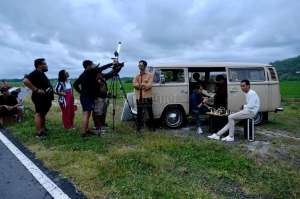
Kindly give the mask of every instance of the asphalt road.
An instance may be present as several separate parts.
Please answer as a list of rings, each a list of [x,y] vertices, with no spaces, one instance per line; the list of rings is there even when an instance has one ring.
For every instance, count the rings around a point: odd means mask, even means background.
[[[0,199],[48,199],[53,198],[47,191],[36,179],[32,174],[20,161],[8,148],[0,139]],[[12,137],[10,133],[3,129],[0,129],[4,136],[8,139],[28,158],[41,170],[43,174],[53,181],[68,197],[76,199],[81,199],[86,198],[81,192],[77,191],[74,185],[65,178],[61,177],[59,173],[51,171],[44,167],[42,162],[35,159],[33,154],[29,151],[20,143]]]
[[[48,199],[52,198],[50,194],[45,190],[33,176],[21,163],[8,149],[0,140],[0,199],[21,199],[19,198],[27,199]]]

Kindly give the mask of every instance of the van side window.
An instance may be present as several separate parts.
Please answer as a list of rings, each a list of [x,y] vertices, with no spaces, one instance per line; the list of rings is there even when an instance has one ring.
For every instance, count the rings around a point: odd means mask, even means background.
[[[245,79],[247,79],[250,81],[266,81],[265,72],[264,68],[260,67],[257,68],[230,68],[229,71],[229,80],[232,82],[237,82],[241,81]]]
[[[273,68],[268,68],[271,76],[271,81],[277,81],[277,77],[275,72]]]
[[[153,82],[155,83],[159,83],[160,81],[160,71],[156,69],[154,72],[153,77]]]
[[[161,69],[161,74],[164,78],[165,79],[165,83],[169,83],[174,82],[174,83],[181,82],[185,82],[184,71],[183,69]]]

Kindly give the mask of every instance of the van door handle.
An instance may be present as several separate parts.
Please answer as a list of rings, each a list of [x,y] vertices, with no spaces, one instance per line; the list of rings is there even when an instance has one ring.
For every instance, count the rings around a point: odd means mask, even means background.
[[[187,94],[189,92],[182,90],[181,89],[180,93]]]
[[[234,93],[241,92],[239,90],[230,90],[230,93]]]

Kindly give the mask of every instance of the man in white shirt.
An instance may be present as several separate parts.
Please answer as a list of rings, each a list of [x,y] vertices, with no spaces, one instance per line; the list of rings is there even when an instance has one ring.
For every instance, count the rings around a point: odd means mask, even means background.
[[[253,118],[254,118],[258,111],[259,111],[260,105],[260,100],[256,92],[251,89],[250,88],[250,84],[249,80],[242,80],[241,83],[241,89],[244,93],[246,97],[246,103],[241,111],[231,114],[228,117],[228,124],[221,129],[220,131],[209,136],[207,137],[209,138],[219,140],[222,135],[229,130],[229,134],[227,137],[223,138],[222,137],[222,141],[226,141],[230,142],[234,141],[234,134],[235,124],[239,121],[244,119]]]

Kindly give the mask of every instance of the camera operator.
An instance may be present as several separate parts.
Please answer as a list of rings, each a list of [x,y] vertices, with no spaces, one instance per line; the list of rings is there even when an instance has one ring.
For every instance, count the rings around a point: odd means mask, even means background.
[[[49,80],[45,74],[48,70],[48,67],[45,59],[43,58],[39,58],[34,61],[35,70],[28,75],[26,75],[23,81],[23,82],[28,88],[32,90],[32,100],[35,106],[35,112],[36,110],[35,119],[35,123],[37,131],[37,136],[40,137],[46,136],[46,116],[51,107],[52,103],[52,101],[54,98],[54,92]]]
[[[94,124],[96,129],[99,133],[104,132],[105,123],[106,119],[107,108],[109,104],[108,97],[108,93],[107,80],[112,78],[115,75],[117,75],[123,66],[123,63],[118,63],[118,59],[113,59],[113,70],[107,73],[98,72],[96,79],[96,93],[95,106],[93,112],[93,116]]]
[[[82,138],[93,134],[89,129],[89,119],[92,111],[94,111],[96,99],[100,97],[102,98],[106,98],[106,95],[103,95],[107,89],[105,79],[112,77],[113,75],[117,73],[121,70],[121,66],[118,62],[114,62],[100,67],[89,60],[85,60],[83,63],[84,71],[74,83],[73,85],[75,90],[80,94],[80,101],[82,106],[83,112],[83,119],[82,134]],[[113,68],[111,72],[105,75],[101,72],[113,66]],[[102,105],[97,104],[96,103],[97,107]],[[102,88],[104,91],[99,92]],[[100,125],[97,124],[96,127]],[[99,78],[102,76],[102,79]],[[101,82],[102,84],[98,83]],[[107,90],[106,93],[107,95]]]

